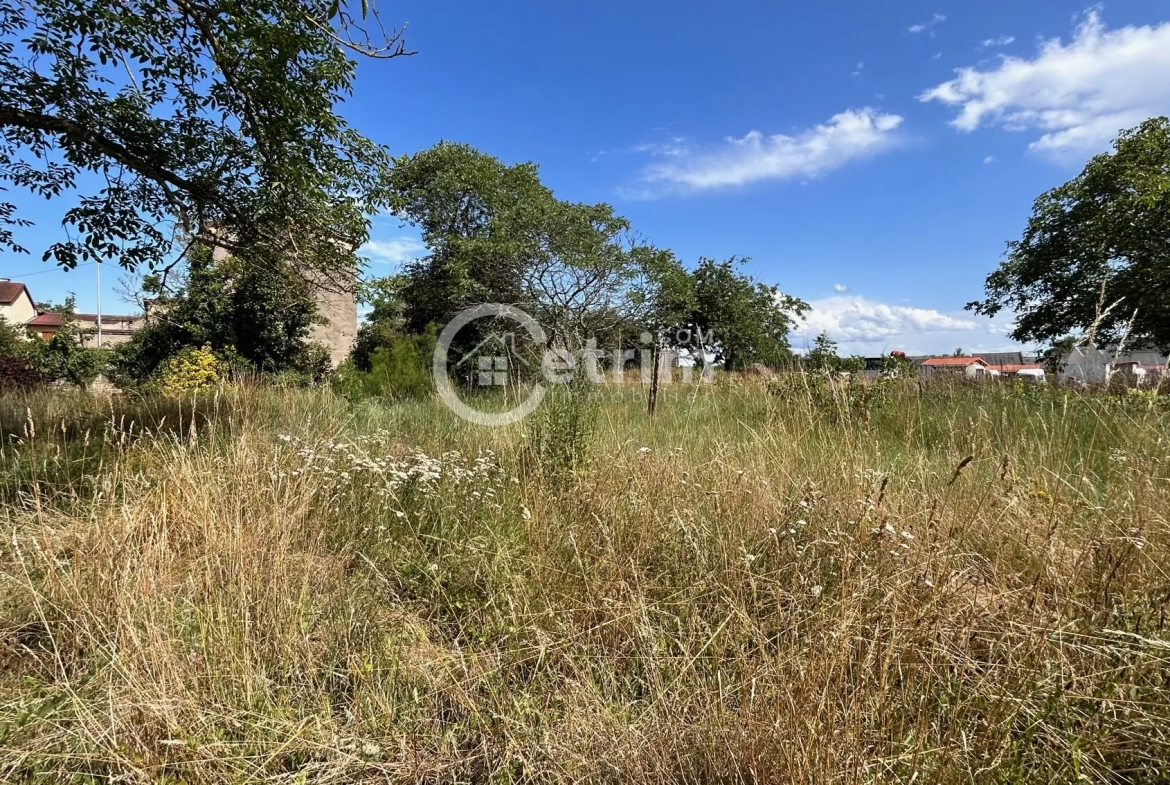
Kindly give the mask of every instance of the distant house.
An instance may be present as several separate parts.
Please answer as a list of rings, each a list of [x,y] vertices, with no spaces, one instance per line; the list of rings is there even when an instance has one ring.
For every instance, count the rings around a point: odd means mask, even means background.
[[[1167,355],[1153,350],[1133,350],[1117,354],[1114,347],[1076,346],[1062,354],[1059,364],[1059,376],[1065,380],[1091,384],[1105,383],[1116,373],[1127,373],[1136,378],[1152,378],[1164,371],[1167,365]]]
[[[1013,372],[1006,369],[1022,366],[1027,364],[1022,352],[1016,351],[1010,352],[981,352],[978,356],[991,368],[998,371],[1002,374],[1006,374]]]
[[[979,378],[985,376],[999,375],[980,357],[966,356],[932,357],[922,361],[920,367],[922,374],[947,374],[962,375],[968,378]]]
[[[66,324],[66,319],[62,314],[55,312],[41,312],[32,319],[26,322],[25,326],[45,340],[51,339],[56,332]]]
[[[25,284],[0,279],[0,316],[12,325],[25,325],[39,314],[30,293]]]
[[[1043,372],[1043,367],[1035,363],[1022,363],[1018,364],[1008,364],[993,366],[994,370],[998,371],[1005,376],[1014,376],[1018,375],[1031,376],[1035,376],[1037,371]]]
[[[144,324],[145,318],[141,316],[121,315],[110,315],[102,314],[101,319],[102,344],[108,346],[127,342]],[[97,314],[75,313],[74,319],[78,326],[84,329],[96,331],[87,340],[87,345],[96,345]]]
[[[11,324],[24,326],[47,341],[66,324],[66,318],[60,313],[38,309],[26,285],[22,283],[0,280],[0,314]],[[144,324],[144,316],[102,314],[101,319],[101,335],[97,335],[98,319],[97,314],[77,313],[73,315],[74,324],[81,329],[93,333],[85,335],[83,342],[87,347],[108,346],[126,342]]]

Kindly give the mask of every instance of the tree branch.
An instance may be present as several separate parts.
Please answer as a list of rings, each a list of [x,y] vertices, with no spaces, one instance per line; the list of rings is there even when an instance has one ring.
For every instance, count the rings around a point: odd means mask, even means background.
[[[77,141],[84,142],[103,154],[143,176],[158,183],[170,185],[196,197],[216,201],[215,189],[183,177],[135,153],[124,145],[95,130],[68,119],[7,106],[0,106],[0,127],[12,126],[49,133],[58,134]]]

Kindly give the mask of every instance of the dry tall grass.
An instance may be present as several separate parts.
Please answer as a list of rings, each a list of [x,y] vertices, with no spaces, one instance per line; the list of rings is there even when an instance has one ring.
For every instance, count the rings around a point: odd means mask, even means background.
[[[672,390],[650,424],[638,400],[603,404],[590,459],[568,476],[543,473],[525,460],[525,427],[489,431],[463,425],[433,402],[352,406],[321,393],[238,390],[197,402],[109,402],[73,396],[0,399],[0,523],[0,780],[18,782],[934,782],[1165,781],[1170,775],[1170,634],[1165,631],[1170,537],[1170,416],[1154,406],[988,388],[904,392],[867,422],[821,416],[811,399],[770,395],[759,385],[724,385],[693,398]]]

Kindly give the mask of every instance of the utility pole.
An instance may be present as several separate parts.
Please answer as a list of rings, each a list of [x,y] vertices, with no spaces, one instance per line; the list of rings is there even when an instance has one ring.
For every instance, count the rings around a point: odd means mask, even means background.
[[[97,347],[102,348],[102,322],[101,299],[101,278],[100,276],[101,262],[99,259],[96,264],[97,274]]]
[[[656,412],[660,381],[661,349],[661,331],[656,331],[654,338],[654,342],[652,348],[652,364],[651,381],[648,396],[648,414],[650,418],[653,418]]]

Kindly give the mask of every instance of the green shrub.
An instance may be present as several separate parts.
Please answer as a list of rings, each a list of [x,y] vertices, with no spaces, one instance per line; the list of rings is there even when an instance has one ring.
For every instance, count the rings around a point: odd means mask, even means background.
[[[429,395],[433,390],[431,368],[436,339],[435,331],[431,329],[422,335],[412,336],[398,334],[391,337],[388,344],[379,347],[370,353],[370,370],[363,372],[356,367],[352,359],[345,361],[331,379],[335,391],[353,400],[367,397],[390,398],[420,398]]]
[[[224,381],[225,365],[208,344],[199,349],[187,348],[181,350],[161,365],[154,379],[155,386],[163,395],[174,396],[200,392],[214,388]]]
[[[0,356],[0,392],[27,391],[47,384],[48,380],[38,371],[30,366],[27,360],[18,356]]]
[[[72,300],[60,311],[68,320],[48,341],[28,332],[22,333],[23,328],[11,325],[0,317],[0,359],[5,360],[3,369],[0,373],[0,389],[24,389],[54,382],[64,382],[82,389],[86,388],[101,374],[108,364],[108,353],[105,349],[86,348],[82,342],[89,332],[78,328],[72,320]]]
[[[532,426],[528,434],[528,458],[531,468],[546,476],[563,475],[583,468],[589,460],[599,412],[599,405],[584,379],[575,379],[570,384],[556,385],[549,391],[540,407],[532,416]]]

